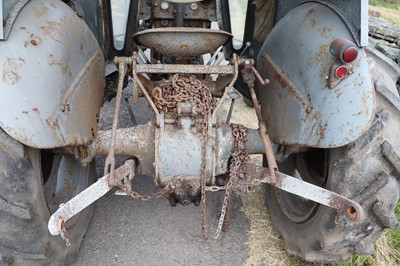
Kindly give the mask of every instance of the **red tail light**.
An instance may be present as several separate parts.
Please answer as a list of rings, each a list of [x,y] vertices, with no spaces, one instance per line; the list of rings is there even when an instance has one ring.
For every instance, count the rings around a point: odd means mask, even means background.
[[[338,38],[333,41],[332,42],[330,46],[330,53],[338,58],[341,62],[345,63],[349,63],[354,61],[357,58],[358,54],[358,50],[357,46],[353,43],[345,39],[341,38]]]
[[[348,68],[344,65],[337,67],[335,71],[335,74],[336,78],[341,79],[347,76],[348,72],[349,72]]]

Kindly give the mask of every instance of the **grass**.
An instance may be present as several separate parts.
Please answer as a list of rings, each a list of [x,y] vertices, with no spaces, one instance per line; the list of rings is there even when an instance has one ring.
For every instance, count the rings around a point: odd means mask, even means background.
[[[388,8],[389,9],[400,10],[400,5],[395,3],[387,2],[389,1],[379,0],[370,0],[369,3],[369,5],[380,7]]]
[[[306,262],[300,258],[289,254],[285,251],[284,242],[281,236],[274,231],[267,207],[265,205],[264,193],[261,188],[258,192],[252,193],[243,193],[235,191],[235,193],[239,193],[242,200],[243,205],[241,210],[248,219],[250,223],[250,227],[246,244],[249,248],[249,256],[245,264],[247,266],[266,265],[283,266],[289,265],[294,266],[322,266],[325,264]],[[386,230],[375,244],[376,254],[372,256],[354,256],[350,261],[339,264],[339,266],[363,266],[400,265],[400,229],[396,230]],[[253,107],[249,108],[241,99],[236,101],[231,121],[234,123],[243,123],[246,127],[257,128],[257,121]],[[262,160],[261,156],[251,156],[251,162],[260,165]],[[228,102],[223,104],[222,109],[227,113],[229,106]],[[400,219],[400,205],[399,203],[395,211],[398,218]]]
[[[383,0],[374,0],[369,2],[370,5],[369,8],[374,11],[378,11],[381,15],[381,19],[382,18],[395,25],[399,27],[400,27],[400,5],[395,4],[382,1]]]

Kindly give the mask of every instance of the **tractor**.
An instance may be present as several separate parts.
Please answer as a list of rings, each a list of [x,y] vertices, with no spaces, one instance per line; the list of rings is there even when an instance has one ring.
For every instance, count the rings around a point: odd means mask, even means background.
[[[274,227],[283,237],[287,251],[308,261],[334,263],[347,260],[354,254],[368,255],[374,253],[374,243],[386,228],[397,228],[399,224],[394,211],[400,196],[400,102],[396,84],[400,74],[399,68],[379,52],[368,46],[368,1],[309,0],[124,0],[0,0],[0,78],[0,265],[63,265],[75,257],[90,221],[94,202],[113,189],[128,197],[143,200],[165,197],[172,206],[195,204],[201,213],[199,228],[205,241],[218,238],[229,224],[230,204],[233,189],[251,191],[260,185],[265,186],[265,197]],[[232,92],[239,92],[254,109],[258,120],[258,129],[247,128],[219,115],[223,101],[229,101]],[[153,119],[147,123],[124,128],[118,126],[121,103],[126,94],[135,103],[141,97],[146,100]],[[206,225],[206,193],[220,192],[224,194],[216,232],[210,233]],[[99,114],[104,101],[116,97],[111,130],[99,130]],[[153,178],[158,192],[151,195],[140,195],[131,182],[138,173]],[[96,174],[94,163],[95,156],[105,156],[104,172]],[[262,154],[263,165],[252,164],[249,159],[250,154]],[[125,155],[128,159],[121,165],[116,164],[116,155]]]

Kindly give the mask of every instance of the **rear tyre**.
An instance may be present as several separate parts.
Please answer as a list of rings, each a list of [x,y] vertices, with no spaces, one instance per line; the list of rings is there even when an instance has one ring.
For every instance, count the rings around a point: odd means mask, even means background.
[[[57,209],[60,203],[67,201],[84,189],[94,181],[96,175],[93,163],[87,166],[83,166],[72,157],[54,155],[49,152],[25,147],[7,135],[0,128],[0,259],[0,265],[63,265],[73,259],[77,253],[84,234],[89,224],[92,212],[91,206],[69,221],[66,225],[71,244],[68,248],[60,237],[51,236],[47,228],[47,224],[51,213]]]
[[[311,149],[306,152],[292,155],[279,166],[281,171],[345,196],[358,202],[364,209],[366,218],[359,222],[352,222],[346,217],[336,217],[336,210],[312,202],[267,185],[267,203],[275,229],[283,236],[286,248],[289,253],[300,256],[307,261],[313,261],[334,263],[350,259],[353,254],[365,255],[374,254],[374,243],[381,234],[385,228],[398,228],[399,224],[394,211],[400,196],[400,141],[398,134],[400,127],[400,101],[393,82],[375,82],[377,107],[375,119],[368,131],[354,142],[344,147],[326,150],[320,149]]]

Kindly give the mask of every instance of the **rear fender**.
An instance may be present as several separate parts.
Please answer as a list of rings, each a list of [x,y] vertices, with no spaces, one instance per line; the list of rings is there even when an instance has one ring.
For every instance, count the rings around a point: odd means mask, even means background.
[[[6,41],[0,41],[0,77],[2,81],[0,85],[0,127],[12,137],[26,145],[37,148],[52,148],[70,145],[85,145],[92,141],[98,130],[97,120],[101,105],[104,91],[104,59],[98,44],[90,30],[83,20],[63,2],[55,0],[31,0],[24,6],[17,17]]]
[[[267,124],[271,139],[278,144],[297,145],[324,148],[340,147],[352,142],[364,133],[369,127],[374,114],[374,90],[367,60],[363,49],[359,49],[358,58],[352,63],[354,72],[340,82],[334,89],[329,89],[327,85],[327,78],[330,66],[336,59],[329,52],[330,43],[335,39],[340,37],[355,42],[350,31],[342,19],[330,8],[322,4],[314,3],[306,3],[295,8],[279,21],[264,42],[257,59],[257,68],[263,77],[269,79],[270,83],[267,88],[258,86],[259,96],[264,118]]]

